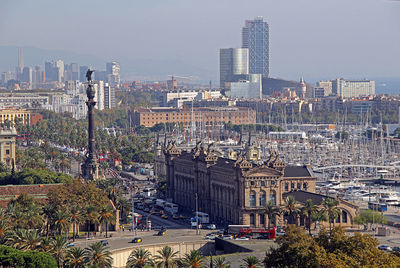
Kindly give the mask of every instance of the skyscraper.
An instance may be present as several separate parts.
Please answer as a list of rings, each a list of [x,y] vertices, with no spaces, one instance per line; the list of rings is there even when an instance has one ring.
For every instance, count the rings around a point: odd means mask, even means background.
[[[24,64],[24,59],[23,52],[22,48],[18,48],[18,61],[19,73],[22,73],[23,72]]]
[[[64,62],[61,60],[56,60],[54,68],[55,66],[56,76],[56,81],[60,83],[64,81]]]
[[[115,86],[119,87],[120,83],[120,65],[118,62],[114,61],[115,62],[106,63],[106,72],[108,80],[111,86]]]
[[[88,66],[80,66],[79,69],[79,78],[80,82],[86,82],[86,73],[88,69]]]
[[[115,107],[116,107],[115,98],[115,91],[113,87],[112,87],[107,83],[105,83],[104,88],[104,105],[105,109],[111,109]]]
[[[226,88],[226,82],[235,82],[239,79],[234,76],[249,74],[249,50],[246,48],[229,48],[225,49],[220,49],[220,88]]]
[[[249,72],[252,74],[262,74],[263,78],[268,78],[270,70],[269,45],[269,26],[267,22],[264,22],[263,17],[257,17],[253,20],[246,20],[245,25],[242,30],[242,48],[249,48]]]

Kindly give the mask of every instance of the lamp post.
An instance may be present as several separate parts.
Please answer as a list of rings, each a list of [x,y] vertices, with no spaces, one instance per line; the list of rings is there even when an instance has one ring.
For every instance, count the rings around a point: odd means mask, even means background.
[[[199,194],[195,193],[195,199],[196,215],[196,235],[199,235],[199,226],[198,211],[198,195]]]

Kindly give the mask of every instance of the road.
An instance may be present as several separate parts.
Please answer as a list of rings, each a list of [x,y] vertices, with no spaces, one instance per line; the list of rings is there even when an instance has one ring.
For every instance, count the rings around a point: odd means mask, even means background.
[[[184,242],[204,240],[204,235],[210,231],[202,230],[201,234],[196,236],[196,231],[189,229],[167,229],[165,236],[154,236],[158,231],[137,231],[137,235],[133,232],[128,231],[122,232],[114,233],[112,238],[108,238],[109,246],[111,250],[124,248],[128,247],[148,245],[164,243],[173,242]],[[75,246],[85,248],[92,243],[98,241],[106,239],[104,238],[99,238],[95,239],[75,242]],[[139,244],[135,244],[129,243],[134,237],[141,237],[143,240],[143,242]]]

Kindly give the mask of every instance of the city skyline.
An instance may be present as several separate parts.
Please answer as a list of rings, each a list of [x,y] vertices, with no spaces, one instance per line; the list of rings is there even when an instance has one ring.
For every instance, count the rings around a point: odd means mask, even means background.
[[[165,68],[178,72],[185,69],[179,66],[188,65],[204,71],[203,79],[218,80],[218,52],[221,47],[241,47],[240,32],[245,20],[262,15],[271,27],[271,76],[297,80],[301,76],[309,79],[329,77],[396,77],[400,59],[396,49],[400,43],[398,11],[400,6],[396,1],[329,1],[328,3],[311,0],[301,3],[290,1],[286,3],[275,3],[268,1],[254,1],[249,5],[243,6],[237,1],[229,1],[229,12],[222,20],[219,16],[228,1],[193,3],[188,3],[176,0],[162,2],[158,1],[151,3],[126,2],[111,5],[90,1],[76,5],[62,2],[55,5],[49,1],[31,3],[25,0],[23,10],[10,0],[2,3],[2,19],[0,23],[0,34],[5,37],[0,45],[31,46],[47,49],[70,51],[75,53],[93,55],[106,61],[119,61],[126,77],[141,75],[139,63],[148,59],[160,63],[152,65],[155,74],[162,73]],[[90,45],[85,45],[87,24],[93,25]],[[74,10],[74,19],[66,23],[59,23],[71,13]],[[57,12],[59,20],[48,23],[54,12]],[[38,30],[52,33],[49,37],[37,34]],[[104,33],[111,32],[112,28],[121,35],[111,36]],[[128,64],[134,67],[124,69]],[[115,21],[110,25],[107,21]],[[28,55],[24,55],[27,63]],[[162,62],[170,63],[162,66]]]

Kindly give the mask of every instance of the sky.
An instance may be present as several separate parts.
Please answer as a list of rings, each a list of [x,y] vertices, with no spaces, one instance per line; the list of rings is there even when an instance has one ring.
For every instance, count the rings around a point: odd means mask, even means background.
[[[377,77],[400,77],[400,1],[385,0],[197,0],[36,0],[0,0],[0,46],[31,46],[43,49],[54,49],[93,55],[106,60],[119,60],[123,62],[141,62],[151,60],[170,62],[171,70],[177,62],[205,70],[218,78],[218,54],[220,48],[241,47],[241,30],[245,20],[263,16],[270,26],[270,38],[271,76],[296,80],[303,75],[307,80],[339,77],[352,78]],[[159,67],[154,68],[156,73]]]

